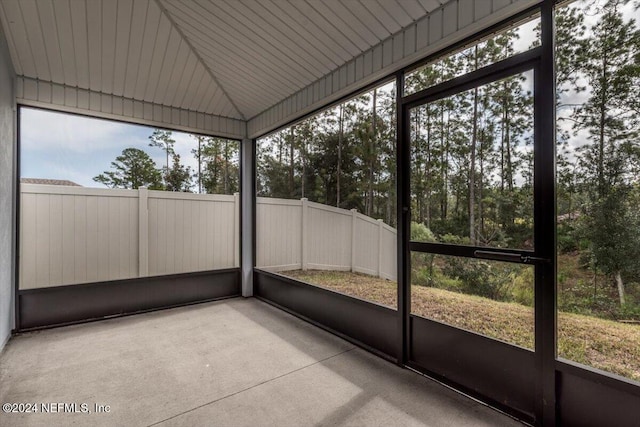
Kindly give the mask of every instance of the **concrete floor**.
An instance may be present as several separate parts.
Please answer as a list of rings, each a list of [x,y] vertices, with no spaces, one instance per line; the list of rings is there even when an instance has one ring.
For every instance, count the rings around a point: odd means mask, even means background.
[[[517,422],[414,373],[400,368],[352,345],[345,341],[258,300],[234,299],[25,334],[12,338],[0,357],[0,402],[47,403],[76,403],[79,412],[86,403],[91,413],[0,413],[0,426],[112,425],[125,426],[293,426],[324,425],[397,426],[520,426]],[[110,405],[109,413],[95,413],[95,404]]]

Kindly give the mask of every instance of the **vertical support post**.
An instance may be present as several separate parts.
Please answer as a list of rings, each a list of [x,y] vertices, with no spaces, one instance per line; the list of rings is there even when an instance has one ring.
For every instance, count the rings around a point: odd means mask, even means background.
[[[378,218],[378,249],[377,268],[376,273],[377,277],[381,277],[383,257],[383,220]]]
[[[351,272],[355,272],[356,247],[357,237],[356,233],[357,217],[357,209],[354,208],[350,210],[352,214],[351,233]]]
[[[240,267],[240,241],[241,237],[240,228],[240,194],[237,192],[233,194],[234,212],[234,239],[233,244],[234,256],[234,260],[233,267]]]
[[[301,198],[301,267],[303,271],[307,271],[308,257],[308,198]]]
[[[539,67],[535,70],[534,87],[535,100],[534,107],[535,119],[534,138],[534,238],[537,256],[551,260],[535,266],[535,329],[536,383],[536,425],[553,426],[557,423],[555,362],[556,358],[556,198],[555,178],[556,146],[556,128],[555,117],[556,105],[555,82],[555,59],[554,0],[545,0],[541,6],[541,40],[542,52]]]
[[[404,73],[400,70],[396,76],[396,118],[397,124],[396,149],[397,217],[398,224],[397,231],[397,274],[398,286],[397,290],[398,310],[398,348],[397,363],[404,366],[409,359],[410,339],[410,308],[411,304],[410,281],[410,254],[409,250],[410,230],[410,143],[409,120],[408,116],[409,110],[404,107],[402,102],[404,85]]]
[[[148,265],[149,263],[149,245],[148,236],[149,232],[148,209],[148,189],[145,187],[140,187],[138,190],[139,205],[138,240],[139,268],[139,277],[145,277],[149,275]]]
[[[253,296],[253,269],[255,265],[255,209],[256,205],[255,178],[255,140],[249,139],[243,139],[241,143],[241,224],[240,228],[241,244],[241,279],[242,295],[245,297]]]

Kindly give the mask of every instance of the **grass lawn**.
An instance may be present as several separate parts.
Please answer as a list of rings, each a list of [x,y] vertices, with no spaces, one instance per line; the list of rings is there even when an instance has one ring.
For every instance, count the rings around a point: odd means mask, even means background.
[[[534,317],[532,308],[516,303],[497,302],[486,298],[462,294],[430,287],[414,286],[412,290],[412,313],[475,332],[510,343],[532,349],[534,341]],[[564,358],[640,381],[640,325],[627,324],[581,315],[560,312],[558,316],[558,354]],[[351,272],[319,271],[288,271],[281,273],[287,276],[346,294],[393,308],[397,307],[397,290],[395,282]]]

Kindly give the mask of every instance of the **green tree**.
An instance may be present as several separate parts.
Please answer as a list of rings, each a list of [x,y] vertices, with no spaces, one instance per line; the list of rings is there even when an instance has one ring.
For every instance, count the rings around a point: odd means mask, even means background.
[[[174,146],[176,141],[172,137],[172,132],[170,131],[159,129],[155,129],[153,133],[149,138],[150,141],[149,146],[152,147],[157,147],[164,151],[166,156],[166,163],[163,167],[163,173],[165,182],[165,186],[167,183],[167,178],[169,171],[170,166],[169,162],[169,158],[175,154]]]
[[[155,190],[159,190],[163,189],[161,172],[157,168],[155,163],[148,154],[141,150],[136,148],[126,148],[122,152],[111,164],[112,171],[106,171],[93,178],[93,180],[111,188],[137,189],[143,186]]]
[[[587,218],[583,232],[591,244],[591,251],[597,267],[612,278],[617,288],[621,306],[625,303],[624,276],[636,268],[638,257],[632,249],[640,246],[640,240],[631,229],[628,197],[634,184],[632,168],[638,152],[638,112],[632,108],[638,96],[636,83],[640,70],[637,66],[640,56],[640,35],[633,20],[625,20],[620,9],[630,1],[627,0],[609,0],[602,7],[601,14],[597,22],[591,29],[591,36],[581,41],[575,59],[580,65],[580,70],[589,90],[588,100],[574,110],[574,130],[577,136],[580,131],[587,131],[587,141],[578,150],[581,181],[588,200],[586,207]]]
[[[173,157],[172,167],[168,171],[165,177],[167,191],[186,192],[191,192],[191,167],[186,167],[180,163],[180,155],[176,154]]]
[[[199,173],[196,174],[200,186],[209,194],[232,194],[238,191],[239,187],[239,145],[237,142],[222,138],[210,137],[200,137],[198,149],[191,150],[198,161],[199,165]]]

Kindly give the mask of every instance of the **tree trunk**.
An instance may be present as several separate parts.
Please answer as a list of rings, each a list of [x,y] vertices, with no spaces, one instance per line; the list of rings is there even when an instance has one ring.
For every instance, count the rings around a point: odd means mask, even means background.
[[[375,161],[375,154],[376,134],[377,130],[376,126],[377,116],[376,112],[377,96],[377,89],[374,89],[373,94],[373,114],[372,131],[372,135],[369,142],[370,144],[369,151],[369,166],[368,189],[367,216],[372,216],[373,200],[374,173]]]
[[[302,160],[301,158],[302,166],[301,188],[301,197],[304,198],[305,196],[305,192],[306,170],[306,139],[304,139],[301,146],[302,152]]]
[[[426,171],[425,176],[426,186],[425,184],[426,198],[426,225],[430,230],[431,224],[431,158],[431,128],[430,111],[427,105],[427,118],[426,116],[427,123],[427,129],[426,150],[427,148],[425,169]]]
[[[473,121],[473,126],[471,148],[470,154],[469,177],[468,183],[469,191],[469,204],[468,208],[469,218],[469,234],[471,245],[476,245],[475,224],[475,169],[476,155],[477,133],[478,107],[478,90],[477,86],[474,90]],[[477,67],[477,46],[476,48],[476,69]]]
[[[620,303],[621,306],[625,305],[625,290],[620,271],[618,269],[615,274],[615,279],[617,287]]]
[[[448,187],[447,183],[448,177],[448,156],[447,152],[448,126],[445,125],[444,116],[444,103],[441,106],[440,118],[441,124],[441,169],[442,191],[440,203],[440,215],[442,220],[446,220],[447,216],[447,207]]]
[[[500,192],[501,196],[504,192],[505,168],[504,162],[505,164],[505,157],[504,153],[505,149],[504,145],[505,139],[505,117],[506,113],[504,110],[504,104],[503,102],[502,123],[501,129],[500,150]]]
[[[294,197],[294,134],[295,126],[291,126],[290,133],[290,151],[289,184],[289,193],[290,197]]]
[[[415,119],[414,126],[415,138],[412,142],[415,147],[415,158],[414,162],[416,166],[414,174],[416,174],[415,179],[412,176],[412,192],[415,192],[416,200],[417,222],[421,223],[424,219],[424,205],[423,201],[424,197],[424,175],[422,172],[421,167],[422,163],[421,152],[422,145],[420,139],[421,136],[420,131],[420,110],[419,108],[415,110]]]
[[[479,166],[480,170],[479,173],[478,196],[478,211],[480,216],[479,221],[479,232],[481,237],[485,235],[484,218],[483,208],[484,172],[484,150],[482,146],[484,141],[484,128],[481,132],[482,136],[480,144],[479,162]]]
[[[342,154],[343,126],[343,112],[344,108],[342,104],[340,106],[339,128],[338,145],[337,175],[336,180],[336,206],[340,208],[340,187],[341,165]]]
[[[448,180],[449,174],[449,151],[450,139],[449,141],[450,133],[450,117],[451,113],[449,109],[447,112],[447,121],[445,135],[444,158],[443,157],[444,173],[443,179],[444,185],[443,212],[442,219],[446,220],[448,213],[448,192],[449,184]]]
[[[607,70],[608,64],[606,52],[603,52],[602,67],[602,91],[599,108],[600,110],[599,125],[598,148],[598,162],[597,166],[598,170],[597,172],[598,178],[598,192],[599,198],[603,198],[606,193],[605,189],[604,168],[604,153],[605,135],[606,117],[607,107],[606,102],[608,94],[607,93]]]
[[[509,100],[509,88],[506,82],[504,84],[505,93],[504,100],[504,109],[505,113],[504,120],[504,124],[506,128],[505,133],[506,162],[506,169],[507,187],[510,192],[513,190],[513,174],[512,163],[511,142],[510,133],[511,129],[511,125],[510,120],[511,120],[510,111],[511,106]]]
[[[223,178],[224,194],[229,194],[229,159],[228,146],[228,142],[229,141],[225,140],[224,151],[224,161],[225,161]]]
[[[202,137],[197,137],[198,143],[198,189],[200,195],[202,192],[202,184],[201,157],[201,149]]]

